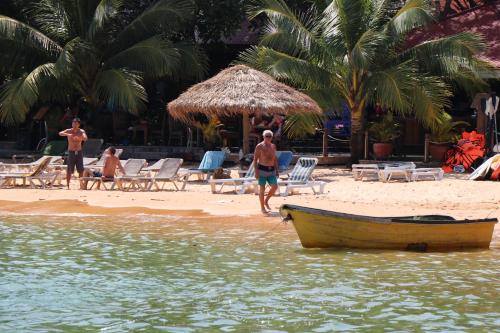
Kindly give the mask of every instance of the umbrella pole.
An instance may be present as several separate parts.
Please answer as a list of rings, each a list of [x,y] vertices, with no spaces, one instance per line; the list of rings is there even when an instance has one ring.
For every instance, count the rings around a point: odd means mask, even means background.
[[[249,152],[249,142],[250,126],[250,122],[248,112],[244,112],[243,115],[243,150],[244,154],[248,154]]]

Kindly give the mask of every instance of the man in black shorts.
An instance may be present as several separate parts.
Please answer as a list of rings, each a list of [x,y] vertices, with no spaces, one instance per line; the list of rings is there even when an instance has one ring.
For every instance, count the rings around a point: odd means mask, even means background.
[[[74,118],[72,122],[72,128],[61,131],[58,135],[67,137],[68,141],[68,150],[67,173],[67,186],[69,190],[69,188],[72,175],[76,167],[77,172],[79,173],[79,177],[83,177],[84,168],[83,161],[82,142],[87,140],[88,138],[84,130],[80,128],[80,118]]]

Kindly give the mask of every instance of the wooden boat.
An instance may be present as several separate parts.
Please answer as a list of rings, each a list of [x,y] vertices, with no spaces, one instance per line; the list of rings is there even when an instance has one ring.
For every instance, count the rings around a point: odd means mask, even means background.
[[[475,220],[456,220],[452,217],[440,215],[391,217],[375,217],[355,215],[291,205],[283,205],[280,209],[280,213],[284,220],[291,220],[304,248],[331,248],[335,247],[356,248],[408,250],[444,250],[474,248],[488,248],[493,234],[494,225],[499,221],[495,218]]]

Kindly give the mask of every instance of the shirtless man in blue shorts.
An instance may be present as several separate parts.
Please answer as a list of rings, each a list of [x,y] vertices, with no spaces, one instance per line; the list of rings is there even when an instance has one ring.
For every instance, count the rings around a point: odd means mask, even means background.
[[[259,186],[259,197],[262,214],[268,214],[271,210],[269,205],[269,201],[276,191],[278,187],[277,181],[278,173],[278,164],[276,156],[276,147],[272,142],[273,136],[273,132],[269,130],[265,130],[263,133],[263,141],[256,146],[254,156],[255,175],[258,180]],[[265,198],[265,191],[266,183],[270,185],[270,190]]]

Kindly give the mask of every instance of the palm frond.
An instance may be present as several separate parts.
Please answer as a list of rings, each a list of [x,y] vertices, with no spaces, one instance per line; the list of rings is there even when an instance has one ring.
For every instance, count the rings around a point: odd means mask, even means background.
[[[160,27],[164,31],[169,31],[169,29],[176,29],[193,17],[194,7],[193,1],[189,0],[159,0],[144,11],[131,22],[116,36],[116,40],[111,47],[112,52],[117,52],[123,50],[140,41],[153,36],[157,34]]]
[[[26,24],[14,19],[0,15],[0,39],[11,41],[22,47],[24,47],[37,50],[44,53],[49,57],[55,57],[62,49],[56,42],[41,32]]]
[[[416,117],[426,128],[435,129],[440,126],[440,120],[445,109],[450,106],[450,96],[452,95],[450,87],[441,79],[437,77],[427,76],[420,75],[416,81],[412,90],[410,91],[413,108]]]
[[[374,59],[379,55],[380,47],[387,39],[385,35],[377,31],[372,30],[368,29],[360,37],[353,47],[349,57],[352,64],[356,69],[368,70],[372,64]]]
[[[382,106],[393,110],[399,112],[408,114],[411,110],[412,104],[410,97],[410,91],[412,90],[414,82],[414,77],[417,72],[415,65],[409,61],[372,73],[374,74],[368,79],[367,86],[368,90],[375,92],[371,97],[373,102],[379,102]]]
[[[125,69],[109,69],[99,73],[96,79],[95,86],[95,90],[94,94],[98,100],[103,101],[110,110],[122,110],[136,114],[141,110],[143,110],[147,101],[147,95],[145,89],[142,84],[142,77],[132,72]]]
[[[260,15],[265,15],[269,21],[267,26],[264,32],[265,34],[261,41],[261,45],[280,49],[294,47],[297,52],[306,50],[308,51],[312,49],[316,52],[322,48],[318,41],[318,36],[316,30],[315,17],[309,13],[303,13],[296,15],[286,4],[283,0],[257,0],[249,8],[249,18],[253,19]],[[282,35],[287,31],[287,36]],[[282,33],[274,33],[279,31]]]
[[[52,63],[47,63],[36,68],[30,73],[6,83],[0,88],[0,120],[6,124],[13,124],[22,122],[32,106],[35,104],[39,97],[41,88],[46,84],[46,81],[54,77],[54,71],[55,65]]]
[[[275,78],[293,83],[294,85],[304,89],[312,89],[320,87],[329,87],[332,83],[332,75],[327,71],[312,63],[272,49],[264,47],[253,47],[240,54],[239,58],[240,62],[247,64],[269,74]]]
[[[74,28],[75,24],[69,16],[63,2],[58,0],[40,0],[31,4],[26,11],[26,15],[32,18],[33,23],[49,36],[60,43],[63,43],[77,33]]]
[[[435,17],[434,9],[430,1],[431,0],[407,0],[403,7],[399,10],[387,24],[386,31],[396,38],[404,38],[407,33],[417,28],[422,27],[434,21]]]
[[[287,116],[283,129],[284,133],[290,138],[293,139],[304,138],[311,135],[315,134],[318,128],[322,128],[323,126],[324,116],[320,114],[295,114]]]
[[[179,80],[184,79],[191,79],[200,80],[204,78],[207,73],[208,65],[208,57],[201,48],[197,45],[192,43],[186,42],[180,42],[174,44],[175,49],[179,52],[181,61],[177,69],[173,70],[172,77]]]
[[[104,28],[105,28],[107,23],[117,17],[124,5],[124,0],[100,0],[97,6],[92,20],[89,26],[88,30],[87,35],[89,39],[93,39],[96,34]]]
[[[115,55],[106,61],[106,67],[111,68],[128,68],[129,70],[142,72],[148,77],[160,77],[173,74],[174,70],[179,67],[181,61],[180,56],[180,52],[174,47],[172,42],[168,41],[157,35],[142,41]]]

